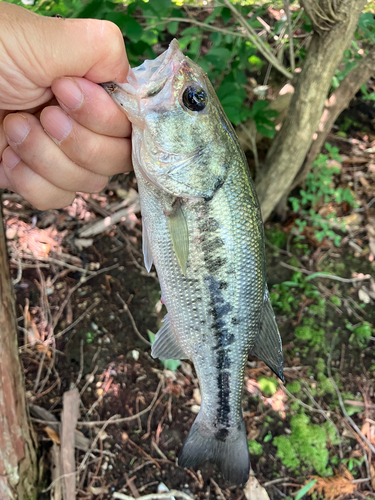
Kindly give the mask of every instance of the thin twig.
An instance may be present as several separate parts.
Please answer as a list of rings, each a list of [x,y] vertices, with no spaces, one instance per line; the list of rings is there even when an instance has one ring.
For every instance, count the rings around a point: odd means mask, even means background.
[[[287,18],[288,25],[289,39],[289,47],[290,59],[291,69],[294,74],[295,71],[295,60],[294,53],[293,34],[291,22],[290,7],[290,0],[284,0],[284,6]]]
[[[117,424],[134,420],[138,419],[142,415],[150,411],[155,403],[158,397],[161,387],[163,383],[164,379],[162,378],[158,385],[154,396],[149,406],[137,414],[128,417],[116,418],[115,419],[116,415],[112,417],[111,424]],[[108,421],[79,421],[76,426],[91,427],[104,424]]]
[[[173,18],[175,17],[166,18],[162,17],[159,22],[144,26],[144,31],[152,29],[156,26],[165,24],[167,22],[179,22],[186,23],[198,26],[208,31],[217,32],[233,36],[244,38],[249,38],[244,34],[241,31],[235,32],[222,28],[211,25],[201,22],[195,20],[190,18],[189,19],[185,18]],[[153,16],[141,16],[146,19],[153,19],[157,19]]]
[[[234,5],[228,0],[223,0],[226,7],[230,9],[234,16],[245,31],[249,39],[257,48],[267,60],[270,63],[280,72],[289,79],[293,79],[293,74],[288,71],[278,60],[267,46],[257,34],[255,30],[247,23],[245,18],[241,15]]]
[[[191,496],[185,493],[175,490],[171,490],[163,493],[157,493],[145,495],[137,498],[137,500],[159,500],[163,499],[166,500],[170,500],[174,497],[181,498],[185,500],[192,500]],[[135,500],[135,498],[122,493],[114,492],[112,498],[122,500]]]
[[[282,261],[279,263],[284,267],[291,270],[304,273],[302,274],[310,275],[314,274],[314,276],[308,279],[321,278],[325,278],[334,280],[339,281],[345,283],[353,283],[357,282],[371,279],[371,275],[367,274],[362,277],[352,278],[343,278],[338,276],[327,274],[323,272],[317,272],[315,273],[306,269],[294,267]]]
[[[123,306],[124,311],[126,312],[130,320],[133,327],[133,329],[137,336],[145,343],[149,346],[151,346],[151,343],[146,339],[145,339],[139,331],[136,324],[134,320],[134,318],[129,309],[127,304],[126,303],[122,298],[118,292],[117,291],[117,295],[121,302]]]
[[[101,300],[97,298],[94,302],[94,303],[89,306],[85,311],[85,312],[80,315],[76,320],[63,330],[57,334],[55,335],[55,339],[57,339],[61,337],[76,326],[77,324],[99,304]]]
[[[330,379],[335,389],[339,402],[343,414],[350,424],[351,426],[357,433],[361,438],[367,445],[371,451],[371,452],[375,454],[375,448],[372,444],[362,432],[354,421],[348,414],[344,405],[341,393],[333,377],[332,378],[331,367],[332,353],[333,343],[328,356],[327,363],[327,371]]]

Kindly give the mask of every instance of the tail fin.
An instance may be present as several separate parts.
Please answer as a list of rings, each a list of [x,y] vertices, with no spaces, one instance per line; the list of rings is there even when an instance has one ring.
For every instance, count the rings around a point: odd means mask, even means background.
[[[231,483],[240,486],[245,485],[249,477],[250,465],[250,461],[244,421],[241,422],[240,427],[232,428],[228,431],[224,429],[225,432],[216,431],[201,420],[198,415],[184,444],[178,460],[179,465],[183,467],[190,467],[198,465],[208,460],[214,462],[225,479]]]

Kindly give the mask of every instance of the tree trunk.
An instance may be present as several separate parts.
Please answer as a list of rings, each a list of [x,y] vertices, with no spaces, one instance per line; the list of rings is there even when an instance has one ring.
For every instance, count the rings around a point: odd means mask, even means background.
[[[371,49],[348,74],[341,83],[339,87],[332,93],[325,106],[319,125],[317,132],[303,166],[299,173],[293,182],[291,189],[293,189],[302,183],[310,170],[317,156],[320,152],[333,125],[343,110],[348,107],[350,102],[363,84],[367,82],[375,72],[375,46]]]
[[[14,294],[8,262],[1,207],[1,190],[0,193],[0,500],[30,500],[36,498],[37,469],[37,462],[35,448],[35,440],[29,423],[24,388],[23,377],[18,356],[17,329]]]
[[[276,136],[268,153],[265,165],[256,183],[257,190],[261,205],[264,221],[268,217],[283,195],[287,193],[309,150],[323,112],[324,103],[330,87],[334,73],[342,57],[344,50],[351,40],[366,0],[341,0],[335,8],[330,0],[304,0],[303,5],[314,24],[315,31],[302,70],[297,81],[295,90],[287,116],[280,131]]]

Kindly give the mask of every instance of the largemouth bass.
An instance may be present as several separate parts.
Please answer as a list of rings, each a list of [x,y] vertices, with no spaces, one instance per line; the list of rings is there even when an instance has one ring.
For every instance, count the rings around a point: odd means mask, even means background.
[[[248,480],[250,464],[241,400],[245,366],[250,352],[266,363],[279,377],[283,377],[283,359],[281,342],[267,288],[263,227],[259,204],[244,154],[240,148],[234,131],[222,108],[213,88],[203,70],[180,51],[178,43],[175,39],[161,56],[130,71],[127,84],[110,83],[103,86],[128,115],[133,125],[133,164],[138,183],[143,221],[143,248],[145,264],[148,272],[154,262],[160,282],[163,301],[168,312],[152,346],[152,356],[162,359],[190,359],[194,364],[199,380],[202,398],[201,408],[180,453],[179,464],[184,467],[195,466],[207,460],[215,461],[224,478],[240,486]]]

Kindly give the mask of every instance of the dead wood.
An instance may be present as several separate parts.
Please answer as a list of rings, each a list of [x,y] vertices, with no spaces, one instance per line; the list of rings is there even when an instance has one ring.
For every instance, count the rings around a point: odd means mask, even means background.
[[[74,500],[76,496],[75,454],[74,451],[75,431],[78,419],[80,398],[78,389],[77,388],[64,393],[63,400],[62,425],[61,432],[61,467],[63,475],[63,496],[64,500]]]
[[[17,328],[13,287],[9,269],[8,258],[2,216],[2,212],[0,207],[0,500],[30,500],[36,498],[36,490],[37,476],[36,442],[29,421],[25,397],[24,382],[18,355]]]

